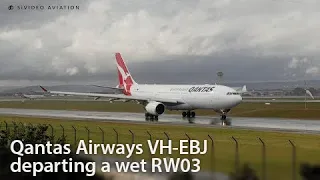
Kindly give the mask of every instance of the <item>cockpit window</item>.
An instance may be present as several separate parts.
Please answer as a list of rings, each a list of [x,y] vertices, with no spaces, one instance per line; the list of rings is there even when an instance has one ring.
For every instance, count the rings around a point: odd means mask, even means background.
[[[240,93],[236,92],[228,92],[227,95],[240,95]]]

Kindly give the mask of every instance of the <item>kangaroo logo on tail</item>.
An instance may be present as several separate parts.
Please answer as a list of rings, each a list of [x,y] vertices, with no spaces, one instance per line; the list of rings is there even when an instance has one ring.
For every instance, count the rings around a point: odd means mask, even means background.
[[[124,93],[126,95],[131,95],[131,86],[136,83],[133,79],[125,63],[122,58],[120,53],[116,53],[115,55],[117,63],[118,74],[119,80],[119,88],[124,88],[123,94]]]

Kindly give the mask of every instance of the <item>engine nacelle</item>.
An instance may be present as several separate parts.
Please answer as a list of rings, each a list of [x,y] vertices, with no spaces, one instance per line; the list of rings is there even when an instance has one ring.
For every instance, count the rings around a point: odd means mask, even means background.
[[[150,114],[158,116],[159,115],[163,114],[165,110],[165,108],[164,104],[163,104],[159,102],[151,101],[153,102],[149,102],[145,107],[145,110]]]

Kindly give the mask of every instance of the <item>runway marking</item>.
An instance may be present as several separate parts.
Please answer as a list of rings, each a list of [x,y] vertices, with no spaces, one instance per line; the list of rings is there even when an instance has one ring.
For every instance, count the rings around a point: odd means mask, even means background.
[[[253,109],[255,110],[245,111],[233,114],[231,115],[238,115],[245,114],[253,112],[262,111],[266,109]]]

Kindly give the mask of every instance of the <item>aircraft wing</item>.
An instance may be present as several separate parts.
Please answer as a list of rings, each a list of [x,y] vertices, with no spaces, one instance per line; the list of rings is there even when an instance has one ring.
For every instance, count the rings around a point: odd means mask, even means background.
[[[118,90],[123,90],[123,88],[114,87],[108,86],[92,85],[89,86],[92,86],[104,88]]]
[[[42,90],[48,93],[55,94],[68,95],[85,96],[94,97],[98,98],[96,97],[102,98],[100,97],[119,99],[129,100],[146,101],[156,101],[164,103],[182,104],[184,103],[178,100],[180,99],[164,98],[152,98],[152,99],[144,97],[138,96],[127,96],[123,94],[111,94],[93,93],[88,93],[72,92],[54,91],[50,91],[41,86],[40,86]]]

